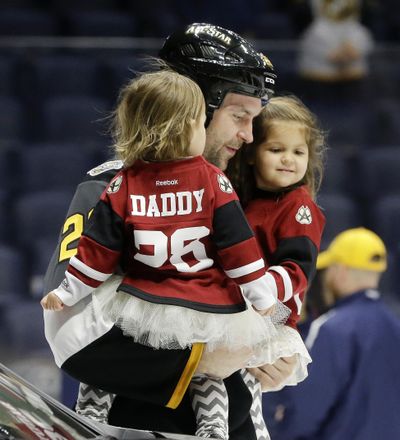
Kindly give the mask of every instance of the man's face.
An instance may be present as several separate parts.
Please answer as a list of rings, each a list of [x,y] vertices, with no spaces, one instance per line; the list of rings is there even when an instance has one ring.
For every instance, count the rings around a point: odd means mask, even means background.
[[[252,124],[253,120],[262,110],[260,98],[251,97],[234,93],[228,93],[225,98],[220,108],[214,111],[213,117],[206,131],[206,146],[203,154],[206,159],[224,171],[227,167],[229,161],[241,147],[243,143],[250,143],[253,141]]]

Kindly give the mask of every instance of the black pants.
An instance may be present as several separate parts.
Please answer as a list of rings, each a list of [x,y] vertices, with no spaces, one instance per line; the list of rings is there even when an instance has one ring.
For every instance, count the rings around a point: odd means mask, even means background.
[[[131,338],[124,336],[119,328],[113,327],[110,331],[68,359],[62,366],[63,370],[79,381],[92,385],[117,395],[109,415],[109,424],[130,428],[179,433],[194,435],[196,423],[187,392],[180,405],[174,410],[166,407],[190,355],[190,350],[160,350],[134,343]],[[229,414],[230,440],[257,440],[250,414],[252,398],[238,371],[225,380],[229,398]]]

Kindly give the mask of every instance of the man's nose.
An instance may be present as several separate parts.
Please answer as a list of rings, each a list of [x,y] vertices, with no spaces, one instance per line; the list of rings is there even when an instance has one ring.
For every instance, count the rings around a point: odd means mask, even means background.
[[[249,122],[243,127],[241,129],[238,133],[238,137],[246,143],[250,143],[253,142],[253,127],[252,122]]]

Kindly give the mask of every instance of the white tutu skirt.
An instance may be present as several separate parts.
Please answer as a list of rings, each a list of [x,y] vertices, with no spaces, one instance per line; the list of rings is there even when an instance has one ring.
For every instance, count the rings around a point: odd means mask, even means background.
[[[102,310],[104,317],[113,322],[120,328],[126,336],[132,337],[134,341],[158,349],[182,349],[189,348],[195,343],[205,343],[207,352],[221,347],[233,351],[245,347],[251,347],[254,354],[248,363],[248,367],[254,367],[273,363],[280,358],[296,355],[297,364],[293,373],[277,390],[287,385],[295,385],[307,377],[307,366],[311,361],[309,354],[298,332],[290,327],[284,325],[290,313],[290,309],[278,301],[274,315],[265,317],[256,312],[251,305],[247,303],[247,309],[243,312],[227,314],[220,314],[201,312],[183,307],[151,303],[125,293],[116,291],[123,277],[114,275],[100,288],[93,293]]]

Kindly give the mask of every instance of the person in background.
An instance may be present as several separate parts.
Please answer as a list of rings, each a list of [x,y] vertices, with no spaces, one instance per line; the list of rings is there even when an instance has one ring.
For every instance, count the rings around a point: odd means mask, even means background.
[[[249,352],[220,350],[205,352],[202,344],[194,344],[191,350],[158,350],[133,342],[116,327],[113,321],[102,316],[96,294],[56,313],[44,311],[45,333],[57,365],[74,378],[106,391],[96,395],[88,388],[81,389],[88,401],[95,400],[100,408],[111,404],[107,399],[109,393],[118,394],[113,401],[108,420],[110,424],[141,429],[193,434],[196,428],[195,416],[186,390],[194,373],[224,378],[229,398],[229,427],[231,440],[257,440],[254,421],[262,417],[260,410],[255,414],[251,412],[252,396],[238,371],[249,361]],[[193,79],[201,87],[206,103],[206,142],[204,157],[222,170],[243,144],[253,142],[252,123],[273,93],[275,76],[271,62],[236,33],[212,24],[194,23],[170,35],[160,52],[160,58],[170,68]],[[57,288],[63,279],[70,258],[76,254],[77,243],[86,222],[104,189],[122,167],[122,161],[113,159],[89,171],[85,180],[79,185],[69,208],[57,247],[48,267],[45,280],[45,293]],[[291,358],[282,358],[271,364],[265,364],[257,369],[263,387],[276,388],[292,371],[294,363]],[[116,352],[121,360],[114,362]],[[112,287],[103,285],[99,289]]]
[[[334,298],[334,302],[330,309],[312,322],[305,341],[313,360],[307,379],[296,387],[264,396],[264,407],[270,408],[264,413],[274,440],[368,440],[400,438],[399,412],[400,408],[400,351],[400,321],[381,299],[378,289],[380,279],[387,267],[387,256],[384,243],[375,233],[362,227],[347,230],[337,235],[326,250],[319,255],[317,265],[321,277],[324,296]]]
[[[360,0],[313,0],[313,7],[314,19],[301,36],[298,57],[298,70],[300,77],[304,80],[302,85],[311,97],[317,98],[323,92],[322,96],[337,99],[339,95],[346,99],[356,95],[361,96],[363,85],[363,79],[367,77],[369,70],[368,57],[373,47],[373,39],[372,34],[365,26],[360,23]]]

